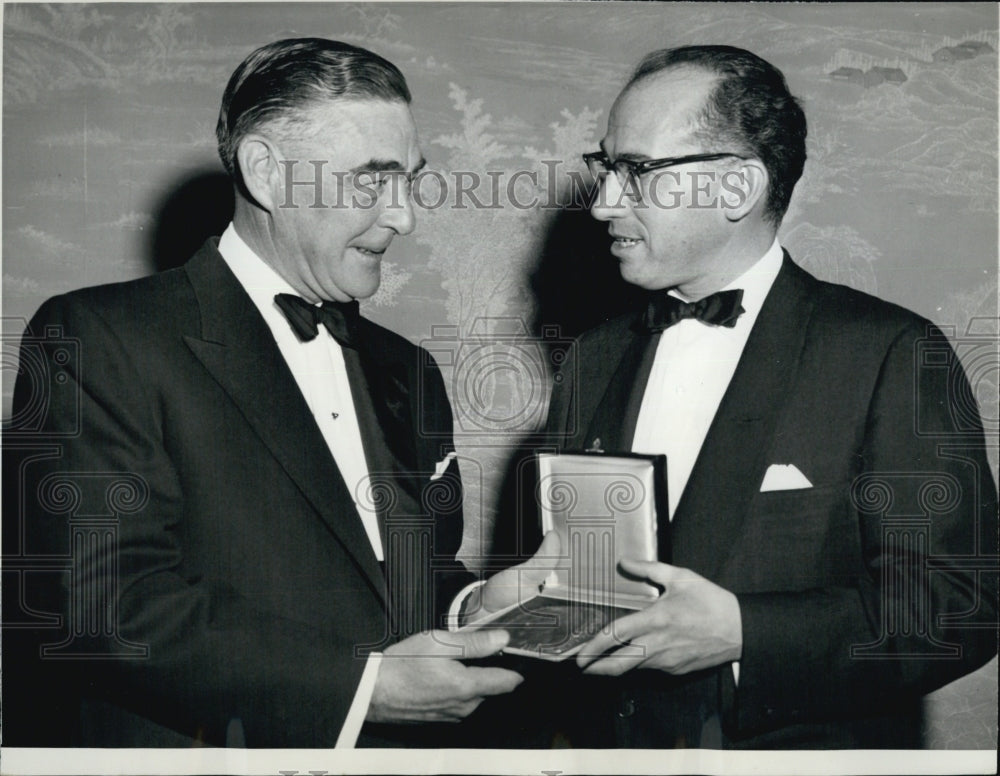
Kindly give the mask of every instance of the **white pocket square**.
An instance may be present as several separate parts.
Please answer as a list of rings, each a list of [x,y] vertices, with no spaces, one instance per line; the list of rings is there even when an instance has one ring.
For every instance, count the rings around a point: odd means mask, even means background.
[[[796,467],[792,464],[772,464],[767,470],[761,485],[760,492],[807,489],[813,487],[808,478]]]
[[[430,481],[434,481],[442,477],[449,465],[451,461],[457,457],[457,453],[453,451],[449,453],[440,461],[435,464],[435,473],[429,477]]]

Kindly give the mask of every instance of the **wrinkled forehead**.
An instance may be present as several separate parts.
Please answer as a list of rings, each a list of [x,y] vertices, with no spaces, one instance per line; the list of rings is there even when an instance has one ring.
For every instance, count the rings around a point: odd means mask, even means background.
[[[697,141],[692,135],[700,126],[700,119],[708,98],[718,80],[718,76],[702,68],[681,66],[668,69],[647,77],[623,91],[616,100],[610,112],[608,130],[605,140],[605,149],[612,145],[616,156],[632,154],[653,158],[696,150]]]

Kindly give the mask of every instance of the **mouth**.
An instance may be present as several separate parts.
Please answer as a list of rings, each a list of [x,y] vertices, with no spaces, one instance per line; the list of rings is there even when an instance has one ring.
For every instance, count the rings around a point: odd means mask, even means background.
[[[386,251],[388,246],[384,246],[379,248],[368,248],[360,246],[351,246],[357,251],[363,255],[376,259],[380,259]]]
[[[612,234],[613,242],[612,247],[620,249],[629,249],[634,247],[642,242],[642,240],[638,238]]]

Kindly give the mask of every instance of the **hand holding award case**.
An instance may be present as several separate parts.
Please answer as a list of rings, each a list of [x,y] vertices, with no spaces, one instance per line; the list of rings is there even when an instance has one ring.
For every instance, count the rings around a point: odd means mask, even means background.
[[[575,654],[586,642],[616,619],[653,602],[659,594],[657,587],[622,575],[617,564],[622,558],[655,561],[669,551],[666,536],[658,535],[657,516],[667,512],[665,457],[633,454],[601,454],[589,453],[540,453],[536,456],[538,476],[537,497],[543,533],[553,530],[560,536],[560,556],[552,559],[553,570],[539,595],[471,624],[468,628],[502,628],[511,634],[505,652],[558,661]]]

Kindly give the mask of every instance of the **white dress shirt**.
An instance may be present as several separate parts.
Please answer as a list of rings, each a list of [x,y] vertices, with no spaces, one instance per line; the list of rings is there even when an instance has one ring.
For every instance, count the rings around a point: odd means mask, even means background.
[[[318,336],[309,342],[301,342],[274,300],[277,293],[298,294],[280,275],[248,246],[230,223],[220,239],[218,248],[228,266],[262,315],[312,414],[354,501],[374,554],[381,563],[384,559],[376,512],[359,505],[359,495],[363,494],[369,474],[360,430],[341,348],[324,326],[320,326]],[[373,652],[368,659],[352,704],[336,744],[337,748],[354,746],[367,713],[377,676],[381,655]]]
[[[642,401],[632,445],[632,452],[648,454],[665,454],[667,459],[668,509],[672,520],[711,424],[732,378],[756,319],[781,267],[784,252],[776,239],[766,253],[742,275],[720,290],[743,289],[742,304],[744,311],[733,328],[707,325],[696,319],[683,319],[662,332]],[[739,680],[739,662],[732,663],[735,681]]]
[[[708,325],[696,319],[684,319],[662,331],[638,417],[631,451],[638,453],[667,455],[667,471],[669,515],[672,519],[711,424],[732,378],[750,333],[765,299],[781,267],[783,252],[776,239],[765,255],[742,275],[720,290],[743,289],[742,306],[745,311],[732,328]]]

